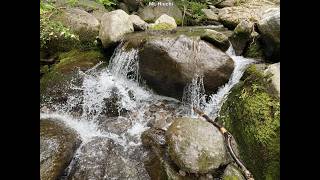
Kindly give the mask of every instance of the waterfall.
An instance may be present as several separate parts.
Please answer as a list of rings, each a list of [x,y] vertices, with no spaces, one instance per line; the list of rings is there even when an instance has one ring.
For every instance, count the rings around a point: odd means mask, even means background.
[[[194,117],[197,115],[193,112],[193,107],[195,107],[202,110],[214,120],[217,116],[219,111],[223,103],[230,91],[233,86],[238,83],[244,71],[248,65],[254,62],[254,59],[245,58],[241,56],[236,56],[231,44],[229,48],[226,52],[234,61],[234,69],[232,74],[229,80],[225,85],[221,86],[215,94],[211,94],[208,101],[206,101],[206,97],[204,87],[203,80],[203,76],[196,74],[191,83],[187,85],[184,91],[182,99],[185,105],[190,106],[187,112],[189,116]]]
[[[70,85],[72,89],[77,90],[77,94],[70,94],[66,104],[63,105],[59,104],[52,110],[42,109],[40,115],[40,119],[48,119],[62,122],[77,132],[82,140],[82,143],[78,149],[74,158],[80,158],[84,156],[92,157],[96,155],[88,154],[81,154],[81,148],[97,137],[111,139],[117,144],[124,148],[121,151],[121,157],[131,160],[138,163],[132,168],[144,168],[140,158],[144,152],[141,145],[141,141],[140,137],[143,132],[148,129],[148,123],[153,121],[171,119],[175,116],[197,117],[192,108],[195,107],[202,109],[207,114],[212,117],[216,116],[223,102],[231,88],[239,81],[246,66],[254,61],[234,54],[231,46],[227,52],[235,63],[235,68],[228,83],[218,89],[217,93],[206,98],[203,81],[203,75],[196,74],[191,83],[185,87],[183,94],[183,99],[182,103],[175,99],[155,94],[142,83],[138,71],[139,66],[137,57],[138,53],[137,49],[126,50],[125,44],[121,43],[116,49],[110,60],[108,67],[103,67],[103,63],[98,64],[92,68],[84,72],[79,70],[79,76],[83,77],[82,85]],[[117,110],[117,116],[110,118],[105,113],[113,109]],[[68,168],[68,173],[71,171],[73,164],[78,163],[73,159]],[[93,169],[98,168],[87,163],[88,168]],[[96,154],[102,154],[105,153],[98,148]],[[168,123],[162,128],[166,129],[170,124]],[[113,129],[114,124],[121,124]],[[114,106],[107,104],[111,102]],[[75,113],[75,109],[79,109]]]

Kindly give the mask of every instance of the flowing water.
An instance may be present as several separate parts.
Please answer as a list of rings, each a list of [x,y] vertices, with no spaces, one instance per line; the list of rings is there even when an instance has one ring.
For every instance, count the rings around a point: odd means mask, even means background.
[[[157,125],[165,130],[170,124],[171,117],[188,116],[196,116],[191,107],[196,107],[202,110],[211,117],[215,118],[223,102],[227,96],[231,88],[239,81],[246,66],[254,61],[240,56],[235,56],[232,47],[226,53],[234,59],[235,68],[228,82],[215,93],[206,98],[203,82],[203,77],[200,75],[196,75],[191,83],[185,87],[182,103],[175,99],[158,95],[154,93],[145,86],[138,73],[139,66],[137,56],[138,50],[134,49],[128,51],[124,51],[124,47],[122,43],[115,51],[108,67],[104,68],[99,64],[85,72],[78,71],[83,78],[82,86],[69,85],[74,89],[78,90],[80,93],[70,95],[66,104],[57,106],[52,110],[42,110],[40,114],[40,119],[49,119],[63,122],[68,126],[74,129],[82,139],[82,143],[69,167],[69,171],[81,158],[91,156],[103,158],[103,156],[98,154],[85,154],[81,149],[96,138],[109,139],[113,140],[115,144],[121,147],[119,152],[125,161],[135,162],[132,166],[139,169],[143,169],[143,165],[139,156],[144,156],[140,138],[141,133],[147,129],[149,123],[154,123],[162,119],[169,120]],[[117,115],[111,118],[106,115],[107,108],[112,106],[107,102],[112,102]],[[97,165],[84,163],[85,168],[97,172]],[[80,107],[80,111],[75,113],[73,107]]]

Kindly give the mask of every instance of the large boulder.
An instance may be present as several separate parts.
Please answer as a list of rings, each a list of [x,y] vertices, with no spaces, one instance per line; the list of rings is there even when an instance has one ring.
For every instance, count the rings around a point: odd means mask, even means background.
[[[68,174],[68,179],[72,180],[87,179],[103,180],[108,179],[130,179],[134,180],[145,179],[149,179],[149,177],[143,166],[143,164],[138,161],[127,156],[125,153],[124,147],[121,146],[114,141],[108,138],[96,137],[90,141],[80,147],[79,151],[76,157],[73,161],[73,165]],[[142,156],[140,152],[137,156]],[[140,148],[139,151],[143,151]]]
[[[276,62],[280,61],[280,8],[270,8],[263,13],[262,18],[258,23],[258,28],[262,36],[262,38],[264,45],[264,49],[266,57],[270,59],[274,62]]]
[[[149,39],[143,46],[141,51],[139,53],[139,69],[141,76],[145,79],[147,84],[160,94],[176,98],[181,98],[184,87],[192,81],[196,74],[201,74],[205,77],[203,79],[206,92],[211,93],[216,90],[220,86],[228,82],[229,78],[233,71],[234,67],[234,62],[230,57],[219,49],[203,41],[196,37],[188,37],[184,35],[177,36],[179,37],[153,38]]]
[[[256,179],[280,179],[280,99],[274,92],[272,83],[270,81],[271,76],[265,73],[266,65],[251,65],[245,72],[241,80],[236,86],[232,88],[231,92],[222,107],[219,114],[218,122],[223,124],[232,134],[237,141],[241,159]]]
[[[161,180],[165,179],[178,180],[192,180],[196,179],[207,180],[213,180],[213,174],[207,173],[208,174],[187,173],[179,168],[171,159],[168,153],[168,146],[166,142],[165,135],[165,131],[161,129],[154,128],[150,128],[142,134],[141,138],[144,146],[147,150],[147,154],[145,157],[144,163],[149,175],[152,180]]]
[[[99,37],[101,41],[103,46],[106,48],[115,43],[121,40],[122,37],[127,33],[133,32],[134,28],[132,22],[131,22],[128,14],[122,10],[116,10],[110,12],[103,15],[101,19],[101,25],[99,33]]]
[[[54,19],[60,21],[63,25],[67,27],[79,36],[80,41],[85,41],[92,42],[97,39],[95,38],[98,36],[100,23],[99,22],[94,16],[83,10],[75,8],[67,8],[57,15]]]
[[[46,180],[54,180],[58,179],[63,173],[66,168],[69,164],[76,150],[80,146],[81,141],[78,137],[77,133],[62,124],[49,119],[40,120],[40,175],[41,179]]]
[[[155,23],[150,25],[148,29],[155,30],[171,30],[176,28],[177,26],[176,22],[175,22],[174,18],[171,17],[165,14],[161,15],[155,22]]]
[[[214,126],[210,123],[204,120],[199,119],[185,118],[178,118],[171,124],[166,133],[166,140],[168,144],[169,152],[171,159],[183,170],[187,172],[194,173],[204,173],[213,172],[218,169],[221,165],[225,165],[230,160],[226,150],[224,142],[224,138],[221,132]]]
[[[147,6],[139,8],[138,13],[139,16],[145,21],[149,23],[155,22],[155,20],[159,18],[162,14],[166,14],[169,16],[173,17],[178,25],[182,23],[182,13],[180,9],[170,0],[163,0],[155,2],[156,5],[154,6]],[[157,4],[158,2],[163,3],[171,3],[170,6],[161,6],[163,5],[158,6]]]

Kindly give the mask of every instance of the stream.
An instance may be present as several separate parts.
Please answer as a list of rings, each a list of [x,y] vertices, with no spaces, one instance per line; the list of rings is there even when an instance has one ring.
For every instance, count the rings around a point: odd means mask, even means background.
[[[81,85],[70,84],[71,87],[78,92],[70,95],[66,104],[56,106],[52,109],[42,109],[40,115],[40,119],[49,119],[61,122],[73,129],[79,134],[82,142],[67,170],[64,177],[66,178],[85,171],[89,171],[92,173],[88,179],[92,179],[103,174],[107,177],[113,179],[123,178],[121,171],[131,172],[124,178],[130,179],[138,176],[132,174],[138,174],[139,179],[148,179],[146,171],[143,165],[143,158],[147,155],[142,145],[140,137],[142,133],[153,125],[165,129],[170,125],[172,117],[197,117],[192,108],[195,107],[202,110],[213,119],[217,117],[219,111],[231,88],[238,83],[244,71],[249,64],[254,62],[254,60],[235,55],[232,45],[226,52],[234,61],[235,67],[228,83],[220,87],[217,92],[208,96],[204,93],[203,77],[199,76],[194,77],[191,83],[184,89],[182,101],[177,100],[173,98],[158,95],[146,86],[143,80],[139,75],[138,50],[133,48],[129,51],[125,51],[122,42],[116,49],[107,67],[100,63],[85,72],[79,71],[79,75],[83,77],[83,81]],[[113,162],[123,162],[115,165],[113,170],[105,169],[106,164]],[[108,145],[116,147],[111,150],[105,149]],[[111,159],[106,163],[106,158]]]

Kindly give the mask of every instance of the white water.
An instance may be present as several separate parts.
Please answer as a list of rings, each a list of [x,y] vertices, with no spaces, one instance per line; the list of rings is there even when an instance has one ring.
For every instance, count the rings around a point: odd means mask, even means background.
[[[208,101],[206,101],[206,96],[203,81],[203,76],[196,74],[191,83],[185,88],[182,100],[186,106],[189,106],[188,115],[192,117],[197,117],[197,114],[193,111],[193,107],[195,107],[202,110],[213,119],[216,118],[223,103],[230,91],[233,86],[238,83],[243,74],[244,71],[249,64],[255,61],[252,59],[245,58],[241,56],[236,56],[234,50],[232,46],[225,52],[233,59],[235,68],[229,80],[225,85],[221,86],[215,94],[211,94]]]
[[[82,139],[82,146],[89,142],[95,137],[99,137],[111,139],[116,143],[124,147],[124,151],[128,153],[132,152],[141,145],[140,135],[148,128],[147,123],[153,119],[159,120],[172,117],[173,115],[195,117],[192,107],[196,107],[202,110],[210,116],[215,118],[224,100],[230,90],[240,79],[246,66],[253,61],[239,56],[235,56],[232,47],[226,52],[233,58],[235,64],[235,68],[228,83],[220,87],[216,94],[209,95],[209,101],[206,101],[206,97],[203,82],[203,76],[197,75],[190,84],[185,87],[183,98],[183,103],[179,104],[178,100],[171,98],[157,95],[142,85],[138,72],[137,50],[124,51],[122,43],[116,50],[107,68],[101,68],[102,63],[85,72],[78,71],[83,78],[83,82],[81,86],[69,85],[80,93],[70,95],[66,105],[57,105],[52,111],[44,108],[40,114],[40,119],[49,119],[62,122],[76,131]],[[117,97],[116,103],[119,116],[112,120],[108,120],[104,113],[106,106],[106,100],[115,97]],[[104,124],[109,127],[109,123],[120,124],[124,131],[119,131],[117,126],[112,130],[100,126]],[[175,110],[171,111],[161,106],[173,106]],[[75,107],[80,107],[81,111],[77,113],[73,112]],[[127,115],[120,114],[123,110],[128,111]],[[155,112],[152,108],[154,105],[158,108]],[[164,124],[163,129],[167,128],[169,124]],[[75,155],[78,156],[80,147]]]

